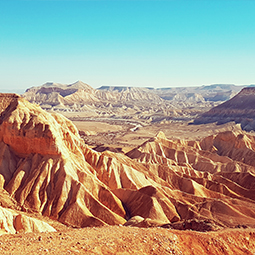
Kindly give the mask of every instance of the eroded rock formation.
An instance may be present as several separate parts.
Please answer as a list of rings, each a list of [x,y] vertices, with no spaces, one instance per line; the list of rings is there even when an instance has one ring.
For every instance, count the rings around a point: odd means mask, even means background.
[[[2,103],[0,133],[0,146],[1,152],[0,173],[3,187],[11,194],[23,208],[27,208],[53,218],[70,225],[77,226],[99,225],[110,224],[121,224],[125,222],[125,212],[121,203],[117,197],[101,182],[93,175],[93,169],[86,161],[83,155],[87,148],[83,141],[79,136],[76,128],[72,123],[62,116],[56,114],[52,115],[42,110],[39,106],[31,104],[26,100],[15,95],[1,95],[3,102],[10,101],[9,105]],[[107,206],[103,205],[107,200]],[[104,194],[101,199],[102,192]]]
[[[35,218],[27,216],[22,213],[16,213],[18,212],[10,209],[8,209],[4,208],[0,206],[0,223],[1,221],[0,235],[5,234],[14,234],[22,232],[24,233],[33,232],[55,232],[56,230],[47,223],[44,222]]]
[[[253,161],[254,153],[254,137],[247,135],[229,132],[225,132],[217,135],[206,138],[199,142],[187,141],[170,141],[166,139],[162,133],[126,154],[147,167],[148,173],[159,177],[170,185],[170,190],[165,184],[160,188],[173,204],[181,220],[188,220],[193,219],[213,221],[217,226],[234,226],[242,222],[248,225],[254,225],[254,209],[253,182],[255,170]]]
[[[59,221],[67,225],[78,227],[123,224],[132,217],[139,216],[143,218],[142,223],[137,222],[138,226],[161,226],[177,228],[185,222],[186,228],[209,229],[215,229],[223,227],[234,227],[240,225],[255,226],[255,205],[254,186],[255,171],[254,154],[255,142],[254,137],[241,132],[237,133],[227,132],[208,137],[200,141],[168,140],[162,132],[153,138],[129,152],[125,155],[108,151],[98,152],[89,148],[80,137],[77,129],[71,122],[61,115],[47,113],[38,106],[30,103],[23,98],[12,94],[0,94],[0,181],[2,190],[7,192],[18,208],[31,212],[35,212]]]

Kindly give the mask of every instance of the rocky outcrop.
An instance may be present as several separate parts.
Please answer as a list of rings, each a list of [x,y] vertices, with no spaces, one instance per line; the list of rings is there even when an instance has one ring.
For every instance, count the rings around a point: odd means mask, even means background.
[[[56,230],[48,224],[42,221],[25,215],[21,213],[17,213],[16,211],[9,209],[4,208],[0,206],[0,235],[5,234],[14,234],[22,232],[24,233],[31,232],[55,232]]]
[[[84,151],[89,150],[79,136],[76,127],[68,120],[62,116],[57,114],[52,115],[42,110],[39,106],[31,104],[24,99],[11,95],[1,95],[8,98],[10,104],[2,111],[0,119],[1,123],[0,128],[0,147],[1,155],[0,174],[2,177],[2,185],[21,206],[50,217],[57,219],[66,224],[74,226],[102,225],[107,224],[121,224],[125,222],[125,212],[119,199],[101,182],[92,174],[93,170],[84,157]],[[106,200],[107,206],[104,205]]]
[[[189,219],[191,220],[186,220],[178,222],[162,225],[160,227],[167,228],[182,230],[192,230],[202,232],[212,231],[216,231],[222,229],[223,227],[214,222],[210,220],[205,220]]]
[[[124,226],[135,227],[145,228],[152,227],[164,227],[169,226],[172,224],[170,223],[166,224],[162,221],[158,220],[154,220],[150,218],[148,218],[144,219],[143,217],[139,216],[135,216],[131,218],[124,224]]]
[[[255,87],[246,87],[248,88],[243,88],[241,92],[240,92],[235,96],[229,100],[213,108],[207,112],[203,113],[201,116],[194,120],[194,124],[202,124],[216,122],[219,124],[222,124],[233,121],[237,123],[241,123],[241,128],[247,131],[255,130],[255,110],[254,106],[255,100]]]

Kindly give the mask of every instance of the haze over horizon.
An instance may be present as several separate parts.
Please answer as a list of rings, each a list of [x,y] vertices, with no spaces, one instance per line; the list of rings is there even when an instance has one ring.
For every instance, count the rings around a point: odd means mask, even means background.
[[[145,87],[166,87],[220,84],[251,85],[255,83],[254,75],[255,65],[254,31],[255,23],[253,16],[255,8],[255,2],[246,0],[206,1],[193,0],[189,1],[130,1],[120,0],[110,1],[106,0],[92,1],[48,1],[40,0],[36,1],[14,0],[0,2],[0,48],[0,64],[1,74],[0,87],[1,91],[23,91],[29,87],[41,85],[49,81],[66,84],[80,80],[96,88],[105,85],[121,85]]]

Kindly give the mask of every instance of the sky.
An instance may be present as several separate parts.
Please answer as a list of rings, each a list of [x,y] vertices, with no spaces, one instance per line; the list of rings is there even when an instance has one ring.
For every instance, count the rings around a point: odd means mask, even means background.
[[[80,80],[95,88],[105,85],[124,85],[146,87],[163,87],[194,86],[216,84],[229,84],[244,85],[255,84],[255,0],[139,0],[117,0],[113,1],[101,0],[0,0],[0,91],[14,91],[19,92],[33,86],[38,86],[48,82],[70,84]]]

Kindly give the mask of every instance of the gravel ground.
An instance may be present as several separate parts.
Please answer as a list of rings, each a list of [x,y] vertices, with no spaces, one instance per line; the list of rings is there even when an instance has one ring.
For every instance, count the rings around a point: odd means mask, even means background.
[[[0,254],[117,254],[121,255],[130,254],[135,254],[139,255],[148,254],[156,254],[160,255],[165,254],[210,254],[214,255],[219,254],[255,254],[255,229],[226,229],[222,231],[214,232],[208,232],[204,233],[192,231],[181,231],[169,229],[157,228],[144,228],[113,226],[105,226],[107,227],[75,229],[67,228],[65,230],[49,233],[21,233],[13,235],[2,235],[0,238]]]

